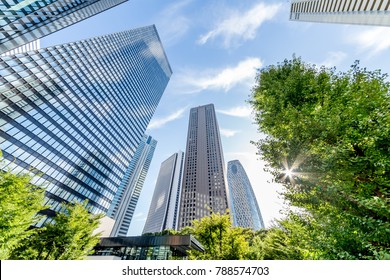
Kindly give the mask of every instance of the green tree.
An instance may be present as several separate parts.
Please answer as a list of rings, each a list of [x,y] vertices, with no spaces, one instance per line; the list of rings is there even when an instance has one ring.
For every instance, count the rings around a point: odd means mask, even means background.
[[[204,217],[200,220],[193,220],[193,226],[185,228],[179,233],[184,234],[193,234],[197,240],[199,240],[205,249],[205,253],[200,253],[196,251],[190,251],[190,259],[207,260],[220,260],[229,259],[234,260],[245,259],[247,254],[249,253],[249,245],[248,241],[250,237],[249,229],[234,227],[233,228],[229,213],[223,215],[214,213],[209,216]]]
[[[335,68],[329,69],[309,65],[294,57],[279,64],[266,67],[259,72],[250,102],[256,113],[255,119],[260,131],[266,134],[266,138],[256,142],[260,155],[268,164],[268,170],[273,173],[275,180],[285,185],[285,199],[298,209],[300,226],[313,234],[313,238],[301,241],[290,234],[289,237],[306,251],[302,254],[308,258],[339,259],[382,259],[390,257],[390,110],[389,83],[386,76],[379,71],[369,71],[355,63],[348,72],[336,72]]]
[[[45,226],[38,235],[32,235],[11,257],[17,259],[72,260],[85,259],[99,241],[99,234],[92,234],[99,225],[102,215],[96,215],[89,213],[86,207],[87,201],[83,203],[77,203],[64,205],[63,210],[55,216],[52,223]]]
[[[260,260],[264,259],[265,253],[265,246],[264,239],[267,234],[268,231],[264,229],[257,231],[252,231],[251,237],[249,239],[249,251],[248,251],[246,259],[255,260]]]
[[[13,174],[9,172],[0,171],[0,259],[8,259],[12,251],[20,245],[21,241],[31,235],[36,234],[37,230],[32,228],[31,225],[38,221],[39,218],[36,215],[39,211],[44,209],[43,205],[44,195],[43,189],[31,183],[31,177],[27,174]]]

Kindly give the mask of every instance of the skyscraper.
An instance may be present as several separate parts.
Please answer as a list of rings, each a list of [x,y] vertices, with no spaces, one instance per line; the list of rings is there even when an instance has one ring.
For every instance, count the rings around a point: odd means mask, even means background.
[[[184,153],[180,151],[171,156],[161,164],[161,165],[157,180],[147,219],[144,228],[143,233],[147,233],[160,232],[166,229],[177,229],[179,213],[182,179],[184,160]]]
[[[233,224],[236,226],[250,228],[257,230],[264,228],[264,224],[260,210],[254,193],[250,182],[244,169],[239,160],[228,161],[228,166],[227,177],[230,196],[231,204],[231,211],[233,218]]]
[[[0,54],[0,56],[7,56],[14,55],[19,53],[23,53],[31,51],[38,50],[40,47],[40,40],[38,39],[36,40],[31,42],[14,49],[11,50],[4,53]]]
[[[225,213],[228,207],[228,192],[225,180],[224,160],[218,124],[213,103],[191,109],[190,113],[187,140],[183,181],[182,195],[181,200],[179,229],[186,226],[190,226],[192,220],[199,219],[212,213]]]
[[[126,236],[140,195],[148,171],[157,143],[157,141],[150,136],[145,135],[139,145],[124,176],[108,212],[108,216],[114,219],[115,223],[111,235],[112,237],[121,236]]]
[[[290,20],[300,21],[321,22],[335,23],[358,24],[390,26],[390,0],[292,0],[290,12]]]
[[[81,201],[87,199],[93,213],[106,213],[109,208],[156,108],[170,77],[172,72],[155,27],[149,26],[136,29],[42,49],[12,56],[0,57],[0,146],[4,160],[3,167],[13,172],[29,171],[43,175],[36,177],[35,183],[44,185],[46,189],[46,204],[51,206],[47,213],[49,217],[61,207],[61,202]]]
[[[128,0],[4,0],[0,2],[0,53],[6,52],[18,47],[29,43],[87,18],[127,1]]]

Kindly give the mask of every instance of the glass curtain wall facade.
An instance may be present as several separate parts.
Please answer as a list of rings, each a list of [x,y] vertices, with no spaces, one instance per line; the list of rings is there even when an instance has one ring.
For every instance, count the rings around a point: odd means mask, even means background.
[[[99,259],[99,256],[115,256],[123,260],[168,260],[172,259],[177,260],[182,259],[186,259],[191,251],[196,251],[200,253],[204,252],[204,248],[197,239],[190,235],[168,235],[166,236],[143,236],[119,237],[101,238],[100,242],[94,249],[93,255],[88,258],[91,259]]]
[[[143,233],[150,233],[161,232],[166,229],[173,229],[177,230],[177,226],[178,222],[182,180],[184,160],[184,153],[180,151],[171,156],[161,164],[155,188]]]
[[[290,20],[298,21],[321,22],[335,23],[356,24],[390,26],[390,0],[292,0],[291,3],[290,16]]]
[[[157,141],[150,136],[145,135],[138,147],[132,160],[131,161],[119,188],[116,194],[107,215],[116,220],[110,236],[114,237],[119,236],[126,236],[140,195],[150,165],[152,160],[157,143]]]
[[[239,160],[228,161],[227,176],[228,184],[230,196],[231,213],[233,217],[233,224],[239,227],[250,228],[257,230],[264,228],[264,224],[260,210],[252,187],[248,177]]]
[[[180,208],[179,229],[191,225],[192,220],[199,219],[212,213],[225,213],[228,208],[228,192],[225,177],[225,166],[220,135],[218,124],[213,103],[191,109],[189,121],[184,169],[182,194]]]
[[[81,201],[88,199],[92,213],[106,213],[109,208],[163,93],[172,72],[154,25],[62,45],[55,46],[12,56],[0,57],[0,147],[4,159],[2,168],[16,173],[28,171],[43,175],[36,176],[34,182],[46,188],[46,204],[50,205],[49,216],[61,208],[61,202]]]
[[[38,50],[40,47],[40,39],[36,40],[27,44],[21,46],[10,51],[0,54],[0,56],[7,56],[14,55],[19,53],[23,53],[35,50]]]
[[[0,53],[6,52],[13,49],[43,37],[101,12],[127,1],[128,0],[4,0],[0,2]]]

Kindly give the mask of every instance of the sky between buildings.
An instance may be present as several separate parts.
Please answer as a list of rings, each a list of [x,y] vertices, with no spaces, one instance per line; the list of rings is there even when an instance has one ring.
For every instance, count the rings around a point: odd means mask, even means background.
[[[284,206],[277,192],[282,190],[281,186],[271,183],[272,177],[263,171],[264,163],[260,161],[255,146],[249,142],[264,137],[253,123],[250,108],[247,104],[257,69],[292,58],[293,53],[309,63],[331,67],[336,66],[338,70],[346,71],[355,60],[360,60],[360,65],[370,70],[381,69],[386,73],[390,73],[390,27],[376,27],[318,23],[289,22],[289,1],[265,0],[261,1],[213,0],[202,1],[190,0],[130,0],[126,3],[44,38],[41,43],[42,47],[59,44],[148,25],[155,24],[159,33],[173,71],[171,79],[146,133],[157,139],[158,143],[150,169],[129,231],[129,235],[141,235],[149,208],[161,162],[178,150],[185,150],[189,111],[191,107],[214,103],[222,137],[225,162],[236,159],[240,160],[247,173],[256,194],[266,227],[271,225],[273,219],[281,217],[280,211]]]

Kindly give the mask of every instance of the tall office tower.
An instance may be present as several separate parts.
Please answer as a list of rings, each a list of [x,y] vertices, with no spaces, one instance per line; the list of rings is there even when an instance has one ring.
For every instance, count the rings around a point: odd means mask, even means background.
[[[36,178],[35,183],[42,184],[46,189],[46,204],[50,205],[51,211],[47,211],[48,217],[61,208],[61,202],[81,201],[87,199],[93,213],[106,213],[109,208],[156,108],[172,73],[155,27],[149,26],[67,44],[40,49],[36,51],[4,57],[0,57],[0,146],[4,160],[2,167],[13,172],[28,171],[42,174]]]
[[[107,214],[107,215],[115,220],[114,226],[110,236],[114,237],[119,236],[126,236],[140,195],[154,153],[157,143],[151,136],[146,136],[145,134],[133,157],[121,183]]]
[[[128,0],[4,0],[0,2],[0,53],[3,53],[26,44],[83,20],[117,5],[127,1]]]
[[[184,160],[184,152],[180,151],[171,156],[161,164],[160,170],[158,176],[147,219],[144,228],[143,233],[148,233],[161,232],[166,229],[173,229],[177,230],[177,226],[178,222],[181,191],[182,179]]]
[[[232,213],[234,224],[236,226],[250,228],[257,230],[264,228],[264,224],[260,210],[254,193],[250,182],[244,169],[239,160],[228,161],[227,178],[230,196],[231,213]]]
[[[290,20],[300,21],[319,22],[335,23],[356,24],[373,25],[390,26],[390,0],[292,0],[290,12]]]
[[[19,53],[23,53],[31,51],[38,50],[40,47],[40,40],[38,39],[34,41],[26,44],[14,49],[1,54],[0,55],[1,56],[7,56],[14,55]]]
[[[187,140],[181,202],[179,228],[191,225],[192,220],[199,219],[212,213],[225,213],[228,207],[228,192],[225,180],[224,160],[219,130],[213,103],[191,109],[190,113]]]

